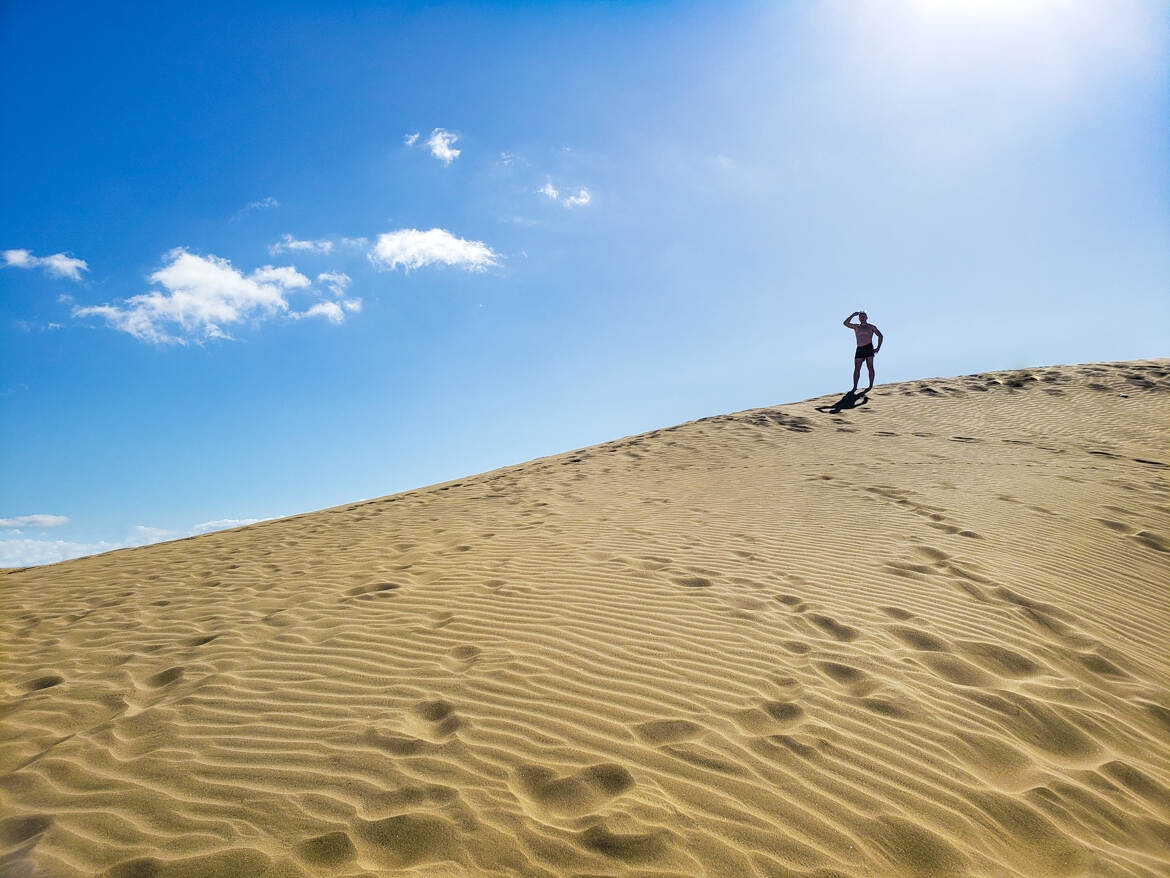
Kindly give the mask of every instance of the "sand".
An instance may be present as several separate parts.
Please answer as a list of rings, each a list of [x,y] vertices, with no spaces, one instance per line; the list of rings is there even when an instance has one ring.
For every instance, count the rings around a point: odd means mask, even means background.
[[[1167,876],[1170,865],[1170,360],[1024,370],[879,386],[865,406],[831,412],[833,397],[712,417],[424,489],[254,526],[0,575],[2,662],[0,871],[9,876],[581,875],[710,876]]]

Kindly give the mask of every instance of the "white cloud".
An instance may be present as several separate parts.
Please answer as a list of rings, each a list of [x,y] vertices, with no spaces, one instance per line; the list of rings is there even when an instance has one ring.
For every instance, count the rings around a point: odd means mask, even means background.
[[[453,148],[453,144],[458,140],[458,136],[441,128],[435,128],[427,140],[432,155],[448,165],[461,154],[461,150]]]
[[[537,191],[550,199],[559,203],[568,208],[587,205],[593,200],[590,192],[585,187],[581,187],[576,194],[566,194],[562,196],[561,191],[554,186],[550,179]]]
[[[497,218],[502,222],[523,226],[536,226],[545,224],[546,221],[541,219],[535,219],[518,215],[501,215]]]
[[[141,540],[141,544],[149,544],[175,538],[179,536],[179,532],[167,529],[140,525],[136,525],[133,529],[134,533],[139,540]]]
[[[460,267],[472,271],[481,271],[490,266],[497,264],[498,254],[482,242],[461,239],[442,229],[434,228],[427,231],[412,229],[402,229],[380,235],[374,246],[368,253],[368,258],[380,269],[393,270],[402,265],[406,271],[437,263]]]
[[[269,249],[270,255],[277,255],[284,252],[302,252],[321,255],[331,253],[334,248],[333,242],[328,240],[296,240],[289,234],[285,234],[279,242],[270,245]]]
[[[255,211],[270,209],[275,208],[280,206],[280,202],[274,198],[269,196],[262,199],[248,203],[235,214],[230,220],[234,222]]]
[[[0,528],[11,528],[30,527],[41,528],[61,526],[69,522],[69,518],[61,515],[47,514],[32,514],[7,518],[0,518]]]
[[[420,136],[418,132],[416,132],[411,134],[407,134],[404,138],[404,144],[409,147],[414,145]]]
[[[184,530],[176,530],[140,525],[132,526],[125,540],[84,542],[27,538],[11,539],[0,539],[0,567],[20,567],[54,563],[74,558],[126,548],[132,548],[173,539],[178,539],[251,524],[268,519],[249,518],[245,519],[223,519],[205,522]]]
[[[343,247],[350,247],[360,249],[365,249],[368,245],[368,239],[364,237],[351,238],[345,237],[341,237],[340,242]]]
[[[191,536],[215,531],[240,527],[259,522],[266,519],[248,518],[250,519],[224,519],[205,522],[194,526],[190,532]]]
[[[271,266],[265,266],[251,273],[251,279],[260,283],[272,283],[287,289],[305,288],[311,285],[310,280],[290,266],[275,267]]]
[[[528,161],[521,156],[517,154],[506,152],[501,152],[498,163],[506,167],[510,167],[514,164],[519,163],[523,165],[528,165]]]
[[[344,311],[357,312],[361,311],[361,299],[345,299],[346,293],[352,278],[342,272],[326,272],[318,275],[317,282],[325,285],[338,301],[325,301],[313,305],[304,311],[291,313],[291,317],[298,319],[309,317],[322,317],[334,324],[341,324],[344,319]]]
[[[561,200],[566,207],[582,206],[590,203],[591,199],[591,194],[586,188],[581,187],[576,195],[570,195]]]
[[[337,298],[344,298],[347,289],[351,282],[351,278],[343,272],[328,272],[317,275],[317,282],[325,284],[333,295]]]
[[[151,275],[150,280],[164,288],[128,298],[119,306],[74,307],[73,314],[78,317],[95,316],[104,318],[110,326],[148,342],[186,344],[190,339],[230,338],[223,327],[250,319],[269,318],[288,310],[287,291],[310,287],[311,281],[290,266],[282,267],[265,266],[245,276],[225,259],[212,255],[202,257],[178,248],[167,254],[168,264]]]
[[[326,318],[330,323],[339,324],[343,322],[344,316],[342,309],[336,302],[322,302],[312,306],[304,312],[293,313],[292,316],[298,319],[308,317],[320,316]]]
[[[28,538],[0,539],[0,567],[23,567],[55,563],[65,560],[95,554],[125,547],[124,543],[102,541],[91,543],[84,543],[61,540],[43,540]]]
[[[6,261],[6,265],[10,267],[27,268],[32,268],[37,262],[29,250],[21,249],[4,250],[3,255]]]
[[[23,249],[10,249],[2,252],[6,267],[29,269],[40,267],[51,277],[65,278],[80,282],[82,271],[88,271],[88,264],[83,260],[68,256],[64,253],[58,253],[43,257],[36,257],[30,251]]]

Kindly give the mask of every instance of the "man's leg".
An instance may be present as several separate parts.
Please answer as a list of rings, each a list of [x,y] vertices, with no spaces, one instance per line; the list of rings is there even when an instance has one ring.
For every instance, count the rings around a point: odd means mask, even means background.
[[[875,373],[872,356],[865,358],[868,371],[869,381],[869,385],[867,390],[873,389]],[[856,375],[855,377],[855,385],[856,383]]]
[[[855,358],[855,365],[853,377],[853,391],[856,392],[859,379],[860,371],[863,360],[860,358]]]

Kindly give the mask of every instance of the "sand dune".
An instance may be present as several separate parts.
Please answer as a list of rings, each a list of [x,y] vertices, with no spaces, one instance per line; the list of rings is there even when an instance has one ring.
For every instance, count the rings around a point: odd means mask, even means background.
[[[1170,862],[1170,360],[1034,369],[880,386],[865,406],[833,412],[834,397],[714,417],[411,492],[236,530],[0,575],[3,651],[0,871],[9,876],[583,875],[696,876],[1167,876]]]

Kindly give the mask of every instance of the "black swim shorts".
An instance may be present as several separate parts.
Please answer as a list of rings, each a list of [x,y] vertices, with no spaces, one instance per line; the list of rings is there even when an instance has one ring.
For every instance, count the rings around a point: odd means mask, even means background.
[[[861,359],[874,356],[874,349],[872,343],[857,347],[855,355],[855,359]]]

